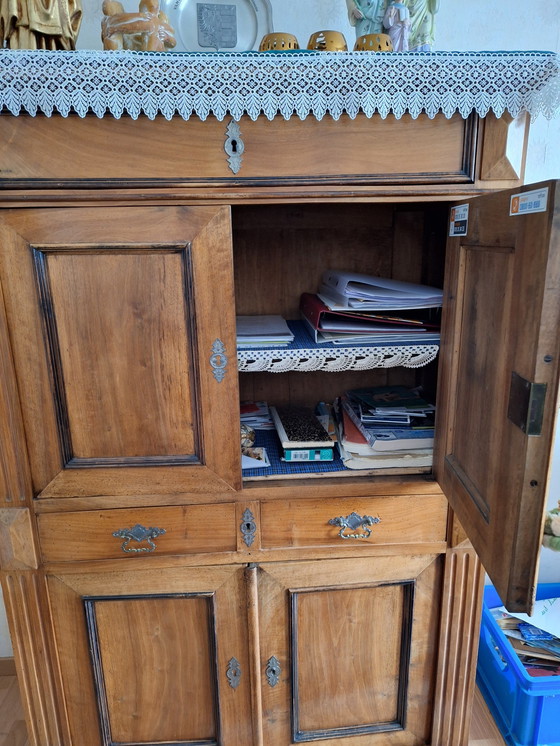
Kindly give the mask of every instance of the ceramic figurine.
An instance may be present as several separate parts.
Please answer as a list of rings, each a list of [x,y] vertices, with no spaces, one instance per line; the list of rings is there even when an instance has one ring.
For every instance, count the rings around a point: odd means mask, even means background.
[[[399,52],[408,51],[409,47],[409,36],[411,23],[410,18],[410,13],[407,7],[404,3],[397,0],[392,0],[388,5],[383,20],[383,25],[391,39],[393,47],[393,51]]]
[[[439,9],[439,0],[409,0],[409,7],[411,23],[409,41],[409,49],[412,51],[431,51],[435,36],[435,16]]]
[[[346,0],[350,24],[355,27],[356,34],[356,38],[369,34],[381,33],[382,31],[385,0]]]

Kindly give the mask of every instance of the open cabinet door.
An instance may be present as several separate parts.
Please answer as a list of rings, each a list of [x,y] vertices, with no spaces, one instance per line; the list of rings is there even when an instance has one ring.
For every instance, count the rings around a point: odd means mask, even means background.
[[[560,341],[560,182],[551,182],[485,195],[469,201],[466,227],[462,215],[452,212],[448,240],[437,424],[438,442],[435,458],[436,477],[504,603],[510,610],[529,611],[533,603],[547,496],[547,483],[558,401]]]

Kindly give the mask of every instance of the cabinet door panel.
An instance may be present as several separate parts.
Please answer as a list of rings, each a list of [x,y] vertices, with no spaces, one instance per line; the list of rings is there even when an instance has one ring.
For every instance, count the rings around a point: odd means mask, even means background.
[[[503,600],[511,610],[529,610],[534,597],[547,493],[547,481],[557,409],[560,348],[560,266],[557,182],[540,185],[548,210],[510,215],[514,195],[537,189],[534,185],[521,190],[486,195],[470,202],[466,236],[449,239],[446,275],[446,285],[436,429],[439,437],[434,461],[437,478]]]
[[[265,672],[273,655],[281,672],[278,683],[273,685],[263,676],[264,743],[273,746],[310,741],[326,745],[336,738],[351,746],[366,743],[377,746],[404,746],[427,743],[431,726],[430,703],[433,697],[441,564],[439,559],[431,555],[422,557],[358,559],[259,567],[259,610],[261,621],[261,668]]]
[[[87,600],[86,605],[98,682],[105,711],[103,721],[113,742],[163,743],[176,741],[216,742],[218,733],[216,711],[215,631],[212,622],[212,595],[194,594],[185,596]],[[158,703],[175,701],[180,692],[182,707],[163,707]]]
[[[403,708],[411,630],[412,582],[351,589],[327,589],[292,592],[293,652],[295,729],[302,739],[322,732],[331,737],[350,729],[366,732],[402,727],[404,718]]]
[[[65,383],[58,392],[59,405],[65,405],[68,422],[69,456],[75,464],[109,465],[117,460],[126,463],[151,459],[157,462],[161,458],[189,460],[195,456],[196,433],[187,373],[192,367],[192,351],[187,343],[190,333],[183,305],[187,254],[179,248],[178,252],[55,254],[41,258],[41,280],[51,286],[45,292],[45,303],[52,307],[57,330],[49,328],[51,345],[58,341],[56,362]]]
[[[235,340],[229,211],[225,208],[139,207],[31,210],[7,212],[0,227],[3,242],[0,257],[8,322],[12,334],[16,373],[19,383],[35,495],[60,497],[82,495],[201,491],[226,491],[240,484],[239,455],[235,450],[238,394],[234,370]]]
[[[48,586],[52,604],[54,629],[72,746],[108,746],[121,743],[140,743],[152,746],[175,743],[196,746],[246,746],[252,740],[246,625],[244,614],[244,573],[238,566],[227,567],[78,575],[48,576]],[[233,681],[236,686],[229,685],[227,672],[233,668],[241,672]]]

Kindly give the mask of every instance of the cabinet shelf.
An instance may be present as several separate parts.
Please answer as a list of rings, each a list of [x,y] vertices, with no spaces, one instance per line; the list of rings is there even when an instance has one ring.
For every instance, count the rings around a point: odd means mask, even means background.
[[[275,430],[256,430],[255,446],[266,448],[270,463],[269,468],[244,469],[242,473],[243,481],[261,481],[279,479],[315,478],[336,477],[351,477],[356,478],[366,476],[430,474],[432,470],[431,466],[418,466],[407,463],[406,454],[401,454],[405,457],[399,466],[355,469],[348,468],[340,456],[336,456],[333,461],[318,461],[286,462],[281,459],[282,450]]]
[[[345,345],[336,345],[332,343],[315,344],[307,333],[303,322],[289,320],[288,324],[295,335],[294,341],[286,346],[244,349],[237,349],[237,355],[239,372],[266,372],[281,373],[291,371],[309,372],[314,371],[337,372],[348,370],[363,370],[398,367],[417,368],[427,365],[435,359],[439,350],[439,343],[419,344],[415,343],[401,344],[389,343]]]

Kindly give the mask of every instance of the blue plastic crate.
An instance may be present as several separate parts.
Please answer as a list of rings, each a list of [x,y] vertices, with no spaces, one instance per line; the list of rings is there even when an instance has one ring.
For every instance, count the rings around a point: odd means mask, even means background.
[[[485,590],[481,625],[480,644],[477,668],[477,683],[494,718],[506,742],[512,746],[560,746],[560,676],[531,677],[526,671],[514,650],[488,609],[503,605],[493,586]],[[560,596],[560,584],[539,584],[537,591],[537,600]]]

